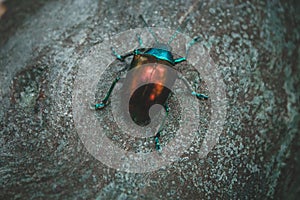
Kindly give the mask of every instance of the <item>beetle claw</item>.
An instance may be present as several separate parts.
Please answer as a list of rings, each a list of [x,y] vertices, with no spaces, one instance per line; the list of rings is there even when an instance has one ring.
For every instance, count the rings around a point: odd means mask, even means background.
[[[89,109],[91,110],[95,110],[95,104],[91,103],[89,105]]]
[[[208,96],[207,96],[203,94],[197,94],[197,96],[196,94],[197,98],[201,100],[202,99],[208,99]]]
[[[101,103],[95,104],[93,105],[92,103],[91,108],[92,106],[94,110],[101,110],[106,107],[109,103],[99,102]]]
[[[155,149],[159,152],[161,152],[161,148],[160,144],[159,139],[158,137],[155,137]]]
[[[208,96],[200,93],[192,92],[192,95],[195,96],[200,100],[204,99],[208,99]]]
[[[162,152],[162,149],[159,143],[155,145],[155,147],[156,151],[161,152]]]

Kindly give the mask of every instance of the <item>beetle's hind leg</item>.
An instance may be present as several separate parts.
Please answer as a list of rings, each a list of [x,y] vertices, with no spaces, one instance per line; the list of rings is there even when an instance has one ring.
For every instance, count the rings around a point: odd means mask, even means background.
[[[204,94],[198,93],[193,90],[188,81],[186,78],[180,75],[178,75],[178,78],[182,80],[189,90],[193,96],[195,96],[199,99],[208,99],[208,96]]]
[[[160,134],[162,131],[164,127],[165,123],[166,120],[169,114],[170,109],[167,102],[164,104],[164,108],[166,112],[166,114],[163,120],[163,122],[162,122],[158,131],[154,137],[155,147],[157,151],[161,151],[160,141],[159,137],[160,139]]]

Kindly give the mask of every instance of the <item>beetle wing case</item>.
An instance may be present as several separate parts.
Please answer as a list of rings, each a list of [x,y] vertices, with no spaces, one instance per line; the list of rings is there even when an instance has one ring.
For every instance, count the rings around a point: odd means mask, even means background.
[[[164,105],[168,98],[171,92],[172,86],[176,82],[177,74],[170,68],[173,66],[170,62],[156,58],[155,56],[144,54],[138,54],[134,56],[131,65],[131,70],[129,70],[126,76],[123,86],[123,98],[125,99],[124,103],[129,102],[129,109],[129,114],[132,120],[137,124],[141,126],[147,126],[151,121],[149,114],[149,111],[152,106],[156,104]],[[161,110],[159,109],[154,109],[152,113],[155,115]],[[128,108],[128,105],[124,105],[122,108]],[[125,110],[125,115],[127,109]]]

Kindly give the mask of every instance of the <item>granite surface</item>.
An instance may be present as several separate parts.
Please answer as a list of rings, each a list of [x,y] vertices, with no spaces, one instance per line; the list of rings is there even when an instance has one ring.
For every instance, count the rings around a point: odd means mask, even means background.
[[[300,194],[300,160],[299,117],[300,31],[300,4],[296,1],[241,1],[237,0],[217,1],[198,1],[193,0],[171,1],[61,0],[37,0],[19,1],[11,0],[4,3],[7,12],[0,18],[0,137],[1,153],[0,168],[0,199],[248,199],[296,199]],[[191,37],[200,36],[204,39],[200,43],[207,48],[226,85],[226,97],[228,101],[226,120],[218,142],[205,158],[198,157],[202,139],[200,135],[181,158],[175,162],[156,171],[144,173],[129,173],[108,167],[89,154],[78,135],[74,123],[72,111],[72,94],[79,63],[88,53],[90,49],[102,43],[104,38],[108,38],[126,30],[145,27],[138,17],[141,13],[151,26],[176,29],[184,17],[190,19],[181,31]],[[99,87],[108,88],[117,70],[108,70]],[[112,123],[105,123],[105,117],[109,116],[109,109],[98,115],[108,130],[114,130]],[[199,118],[199,135],[207,122]],[[170,119],[169,124],[176,126],[176,113]],[[208,108],[203,110],[205,117],[210,112]],[[203,78],[203,85],[211,84]],[[107,134],[114,137],[112,132]]]

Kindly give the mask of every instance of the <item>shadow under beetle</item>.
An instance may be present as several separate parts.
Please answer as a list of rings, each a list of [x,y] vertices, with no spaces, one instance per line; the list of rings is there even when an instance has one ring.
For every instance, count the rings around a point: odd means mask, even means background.
[[[199,40],[199,36],[190,41],[186,50],[186,56],[174,59],[169,44],[175,37],[176,32],[167,44],[159,43],[155,34],[141,15],[140,17],[146,25],[149,31],[153,36],[156,41],[155,45],[152,48],[144,49],[140,36],[137,36],[138,38],[140,48],[128,53],[124,55],[120,55],[112,48],[112,52],[120,62],[125,62],[126,57],[133,56],[131,63],[128,67],[119,72],[135,69],[132,77],[126,77],[130,84],[134,84],[135,81],[146,76],[151,76],[154,71],[161,76],[157,77],[164,77],[164,79],[158,78],[154,79],[155,83],[146,84],[140,87],[133,92],[130,98],[129,105],[129,112],[131,117],[136,124],[143,126],[150,124],[149,110],[153,104],[158,104],[163,105],[166,114],[157,132],[154,136],[155,148],[159,151],[161,150],[160,139],[160,134],[162,131],[170,110],[167,101],[172,91],[168,88],[164,86],[163,82],[168,81],[174,83],[177,78],[181,79],[188,88],[192,95],[197,97],[199,99],[208,99],[208,96],[193,91],[187,79],[177,74],[174,76],[170,76],[166,70],[164,71],[158,70],[164,66],[172,67],[179,63],[186,61],[190,47]],[[99,103],[93,105],[94,109],[98,110],[102,109],[109,104],[109,98],[115,86],[122,77],[117,76],[111,85],[104,99]]]

